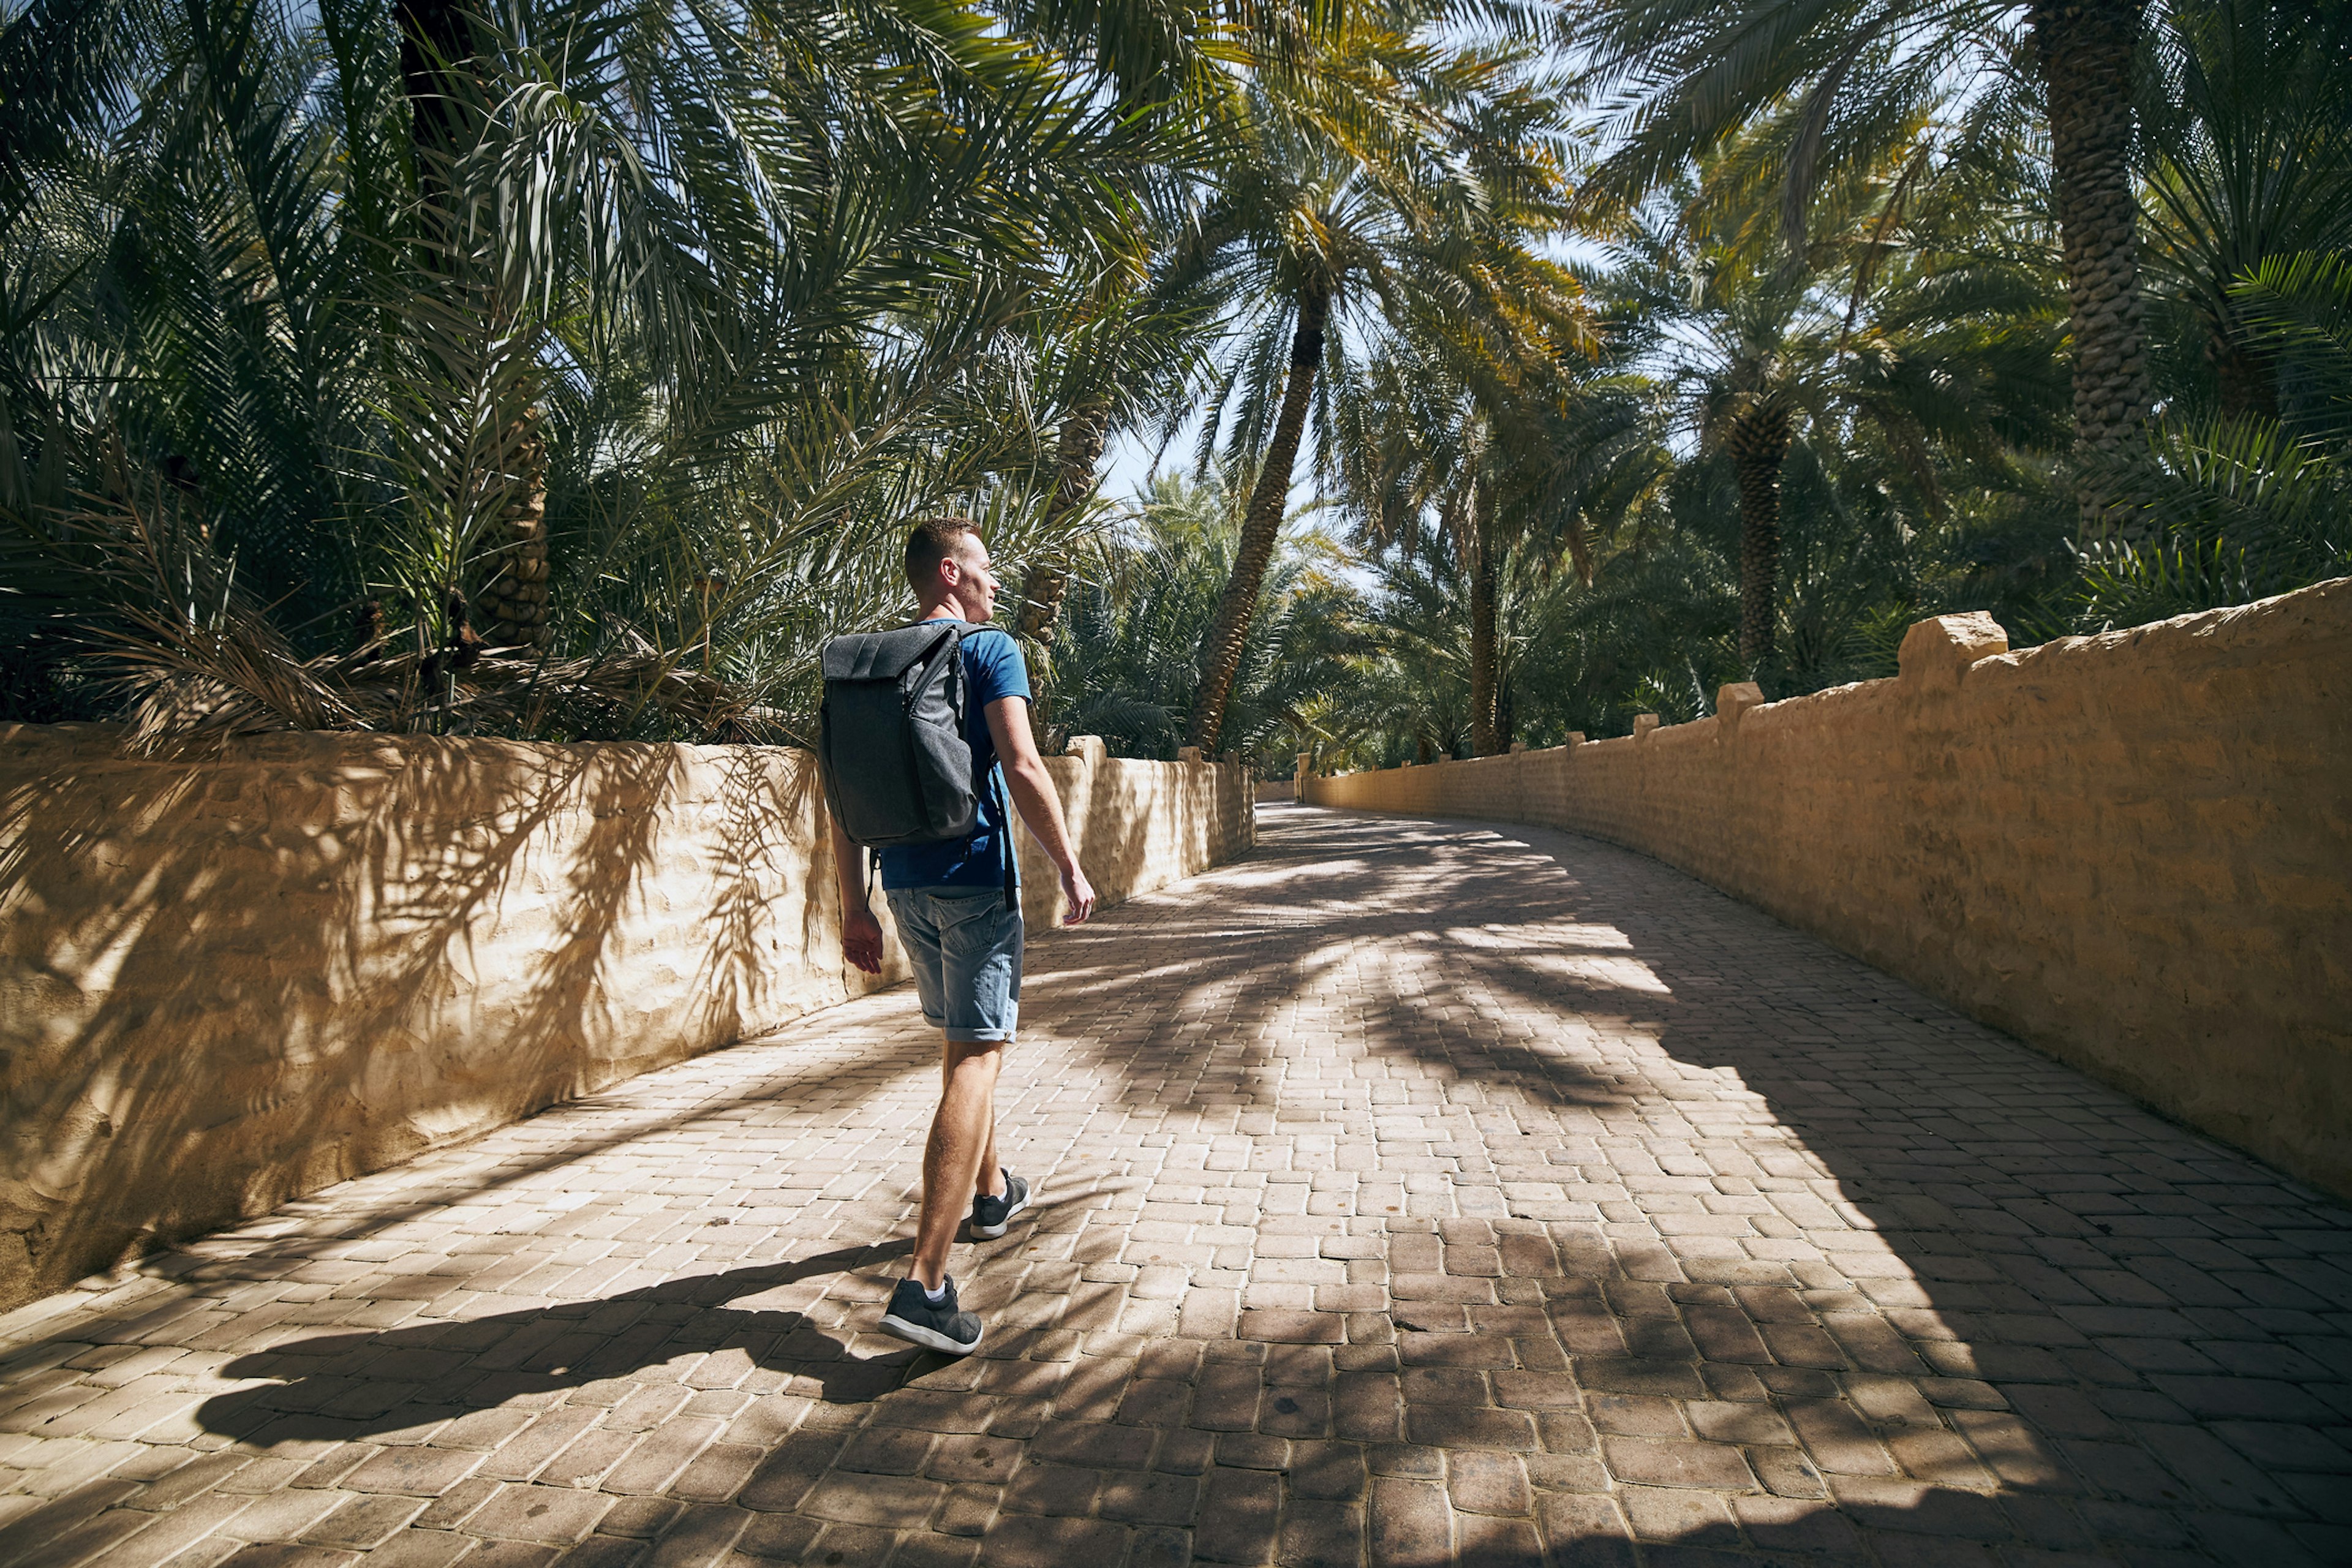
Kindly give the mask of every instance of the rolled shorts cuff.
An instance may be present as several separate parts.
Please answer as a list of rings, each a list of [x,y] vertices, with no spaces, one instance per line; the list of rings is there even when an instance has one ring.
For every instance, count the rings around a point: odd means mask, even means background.
[[[950,1043],[1013,1043],[1017,1032],[1012,1028],[979,1027],[950,1026],[943,1016],[926,1009],[923,1015],[927,1026],[941,1030]]]

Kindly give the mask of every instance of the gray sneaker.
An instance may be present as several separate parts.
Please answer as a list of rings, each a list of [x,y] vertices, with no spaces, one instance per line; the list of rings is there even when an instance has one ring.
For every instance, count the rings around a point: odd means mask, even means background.
[[[995,1239],[1004,1235],[1012,1219],[1027,1207],[1030,1200],[1030,1188],[1022,1178],[1005,1172],[1006,1192],[1001,1196],[976,1194],[969,1222],[971,1237],[980,1240]]]
[[[952,1278],[943,1279],[942,1300],[933,1305],[919,1283],[910,1278],[902,1280],[896,1289],[879,1326],[887,1332],[920,1346],[951,1355],[966,1355],[979,1346],[983,1328],[977,1315],[961,1310]]]

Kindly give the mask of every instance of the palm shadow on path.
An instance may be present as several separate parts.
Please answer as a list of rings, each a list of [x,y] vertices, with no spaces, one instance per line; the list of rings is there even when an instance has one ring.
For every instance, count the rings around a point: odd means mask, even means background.
[[[1575,1356],[1576,1373],[1605,1404],[1674,1395],[1766,1401],[1794,1475],[1762,1502],[1836,1516],[1787,1530],[1740,1513],[1670,1535],[1681,1546],[1917,1552],[1928,1538],[1973,1542],[1962,1552],[2059,1546],[2127,1559],[2152,1551],[2263,1555],[2268,1563],[2352,1561],[2341,1500],[2352,1466],[2352,1345],[2339,1307],[2352,1297],[2352,1215],[2294,1183],[1743,903],[1640,854],[1580,836],[1511,825],[1276,807],[1253,858],[1162,897],[1116,929],[1081,930],[1039,953],[1036,1015],[1093,1060],[1128,1107],[1373,1147],[1376,1105],[1335,1103],[1326,1067],[1286,1077],[1299,1022],[1339,1034],[1362,1075],[1392,1062],[1446,1087],[1410,1152],[1520,1162],[1520,1183],[1650,1184],[1595,1213],[1591,1201],[1514,1200],[1510,1218],[1604,1245],[1595,1273],[1607,1352]],[[1753,1257],[1705,1233],[1757,1207],[1755,1181],[1811,1189],[1804,1231],[1769,1211]],[[1388,1317],[1430,1354],[1416,1324],[1471,1326],[1458,1310],[1398,1303]],[[1601,1173],[1545,1169],[1573,1139]],[[1726,1439],[1728,1470],[1766,1462]]]
[[[2351,1406],[2344,1212],[1858,963],[1643,857],[1586,838],[1508,826],[1276,809],[1255,856],[1036,943],[1024,1016],[1040,1045],[1034,1104],[1014,1103],[1007,1129],[1048,1140],[1065,1060],[1107,1109],[1256,1135],[1328,1137],[1379,1163],[1383,1078],[1433,1087],[1414,1159],[1452,1163],[1468,1186],[1501,1190],[1482,1160],[1536,1187],[1584,1162],[1603,1185],[1622,1167],[1736,1198],[1743,1143],[1822,1191],[1820,1227],[1862,1239],[1829,1262],[1749,1258],[1642,1239],[1632,1207],[1596,1219],[1584,1199],[1514,1196],[1511,1218],[1558,1241],[1547,1307],[1591,1411],[1655,1419],[1657,1395],[1759,1408],[1790,1435],[1708,1438],[1740,1476],[1764,1454],[1812,1456],[1792,1498],[1749,1487],[1734,1510],[1647,1531],[1654,1561],[1690,1547],[1928,1561],[2061,1545],[2095,1559],[2333,1561]],[[357,1332],[294,1324],[223,1371],[270,1383],[210,1397],[196,1413],[205,1432],[285,1455],[339,1441],[472,1441],[447,1422],[509,1406],[535,1410],[691,1352],[730,1351],[789,1394],[834,1406],[823,1436],[786,1438],[756,1508],[798,1511],[802,1472],[872,1489],[861,1458],[835,1457],[844,1428],[965,1385],[912,1350],[868,1357],[837,1311],[905,1252],[901,1241],[836,1249],[524,1310]],[[1384,1314],[1404,1367],[1335,1374],[1312,1347],[1244,1342],[1264,1373],[1202,1371],[1240,1414],[1184,1405],[1164,1444],[1215,1425],[1248,1454],[1168,1487],[1192,1497],[1221,1555],[1273,1555],[1286,1525],[1363,1503],[1313,1494],[1304,1456],[1406,1438],[1485,1376],[1413,1361],[1507,1332],[1459,1307],[1399,1300]],[[679,1110],[610,1127],[628,1093],[500,1159],[492,1184],[775,1104],[857,1110],[865,1087],[822,1084],[804,1065],[761,1070]],[[261,1282],[423,1210],[415,1188],[378,1214],[330,1206],[215,1272]],[[1082,1465],[1136,1434],[1118,1386],[1056,1396],[1037,1449]],[[1097,1190],[1030,1223],[1117,1239],[1130,1216]],[[1226,1508],[1224,1486],[1254,1483],[1269,1438],[1289,1444],[1273,1512]],[[916,1020],[875,1036],[869,1070],[903,1075],[933,1048]],[[1350,1425],[1348,1394],[1370,1375],[1401,1391],[1394,1430]],[[1009,1300],[991,1363],[1024,1357],[1031,1331]],[[845,1222],[850,1237],[889,1235],[897,1194]],[[1341,1038],[1294,1079],[1302,1025]],[[864,1276],[816,1321],[802,1310],[842,1274]],[[165,1329],[137,1318],[87,1336],[132,1343]],[[1071,1522],[1007,1511],[1003,1541]],[[34,1542],[47,1510],[9,1523],[0,1543]],[[1547,1455],[1597,1467],[1617,1439],[1606,1427],[1583,1456]],[[1601,1531],[1570,1542],[1595,1561],[1616,1561]],[[1435,1226],[1475,1246],[1483,1219]],[[1460,1542],[1394,1562],[1454,1562]],[[1928,1457],[1897,1475],[1885,1446]],[[998,1363],[969,1376],[1042,1373]],[[1401,1224],[1383,1247],[1432,1227]],[[1880,1446],[1838,1459],[1844,1438]]]
[[[1929,1435],[1957,1428],[1972,1447],[1900,1476],[1867,1449],[1823,1486],[1864,1529],[2133,1556],[2163,1548],[2277,1563],[2352,1561],[2344,1500],[2352,1469],[2352,1340],[2342,1308],[2352,1297],[2352,1214],[2249,1157],[2201,1136],[1803,933],[1642,855],[1588,837],[1517,825],[1304,812],[1266,836],[1341,846],[1341,884],[1361,877],[1366,834],[1391,842],[1401,885],[1355,921],[1355,940],[1425,947],[1423,1008],[1443,1025],[1369,1019],[1368,1054],[1406,1053],[1508,1105],[1551,1110],[1565,1131],[1592,1114],[1689,1193],[1712,1185],[1730,1200],[1764,1173],[1740,1144],[1781,1156],[1775,1177],[1832,1178],[1819,1220],[1854,1249],[1796,1264],[1611,1239],[1631,1300],[1645,1281],[1679,1301],[1688,1329],[1649,1362],[1661,1387],[1728,1385],[1759,1374],[1784,1413],[1839,1404],[1850,1432],[1927,1454]],[[1768,1544],[1743,1519],[1694,1529],[1684,1543],[1753,1551]],[[1557,1020],[1549,1037],[1495,1027],[1526,1009]],[[1402,884],[1425,891],[1419,909],[1402,909]]]

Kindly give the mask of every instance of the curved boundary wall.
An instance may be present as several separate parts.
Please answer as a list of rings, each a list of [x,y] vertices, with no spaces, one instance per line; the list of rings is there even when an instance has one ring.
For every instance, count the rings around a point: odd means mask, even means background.
[[[1335,807],[1541,824],[1616,842],[1672,864],[2195,1126],[2340,1195],[2352,1196],[2352,578],[2257,603],[2011,653],[1990,616],[1956,616],[1918,623],[1902,644],[1899,676],[1767,704],[1752,685],[1724,688],[1714,718],[1663,728],[1645,714],[1631,738],[1309,781],[1307,799]]]
[[[617,743],[571,745],[372,735],[291,734],[243,738],[161,758],[127,755],[105,727],[0,727],[0,1311],[163,1243],[257,1215],[296,1196],[773,1026],[907,975],[895,942],[878,980],[844,965],[830,839],[812,756],[793,749]],[[1087,873],[1106,903],[1160,887],[1243,852],[1255,839],[1253,789],[1243,767],[1110,760],[1097,739],[1049,761]],[[1059,918],[1059,888],[1033,841],[1020,834],[1032,931]]]

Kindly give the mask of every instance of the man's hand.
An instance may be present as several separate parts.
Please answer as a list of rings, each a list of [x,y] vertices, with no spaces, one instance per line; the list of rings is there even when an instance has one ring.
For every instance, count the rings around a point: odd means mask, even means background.
[[[1066,908],[1061,922],[1066,926],[1084,922],[1092,912],[1096,902],[1096,893],[1081,870],[1075,862],[1060,872],[1060,883]]]
[[[880,973],[883,945],[882,932],[877,918],[861,902],[845,909],[842,926],[842,944],[845,959],[855,967],[867,973]]]
[[[869,891],[859,880],[865,853],[848,838],[837,820],[828,824],[834,852],[835,871],[842,909],[842,946],[845,961],[866,973],[881,973],[882,938],[879,923],[868,903]]]

